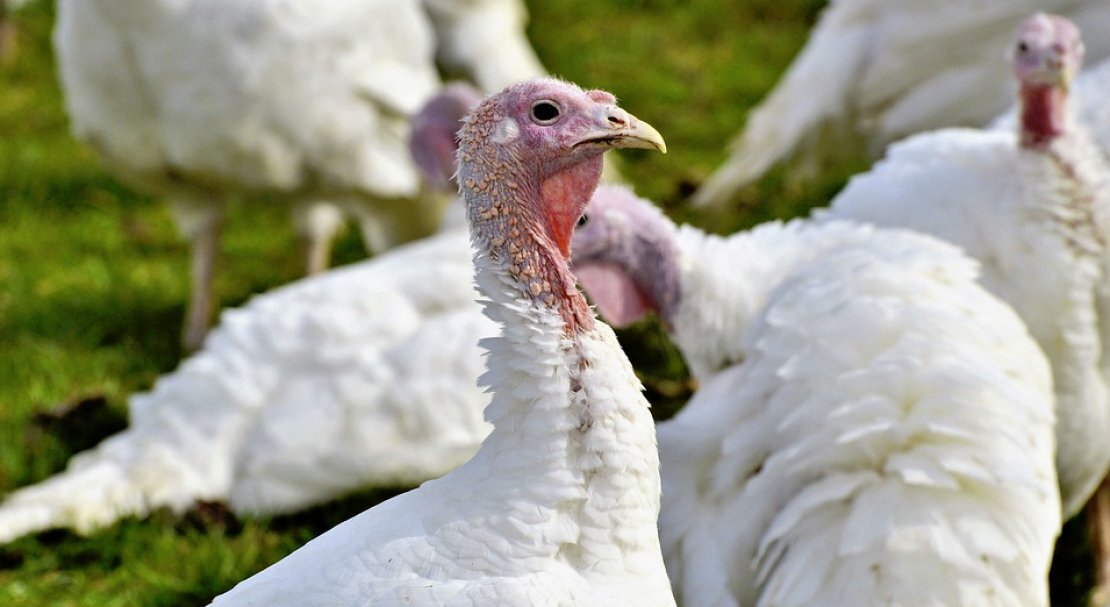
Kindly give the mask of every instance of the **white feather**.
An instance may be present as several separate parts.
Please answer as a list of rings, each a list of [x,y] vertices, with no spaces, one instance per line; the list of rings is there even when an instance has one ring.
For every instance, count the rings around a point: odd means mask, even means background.
[[[63,0],[60,4],[55,40],[73,133],[99,151],[123,176],[158,193],[217,204],[228,194],[267,191],[301,202],[323,198],[364,200],[362,214],[412,213],[411,209],[390,208],[389,199],[418,197],[421,183],[407,152],[408,119],[438,88],[432,32],[415,2],[364,2],[349,4],[255,0],[231,4],[207,0],[106,3]]]
[[[1014,312],[977,285],[975,264],[950,245],[908,233],[835,222],[820,225],[794,222],[764,226],[724,240],[683,228],[680,241],[695,275],[722,277],[684,282],[683,322],[675,322],[675,342],[695,351],[704,339],[729,330],[736,349],[716,372],[703,361],[701,388],[674,419],[659,425],[663,495],[660,530],[668,571],[681,604],[702,606],[1047,605],[1047,572],[1061,515],[1054,465],[1053,401],[1048,363]],[[730,326],[717,325],[712,314],[684,310],[724,301],[730,289],[740,304]]]
[[[378,252],[436,231],[444,212],[445,198],[425,188],[409,153],[410,118],[439,89],[434,32],[418,0],[371,0],[349,3],[314,0],[123,0],[116,2],[60,0],[54,39],[60,79],[74,136],[92,147],[127,183],[169,200],[181,232],[193,245],[193,295],[186,312],[185,346],[199,348],[209,321],[210,290],[222,220],[232,200],[262,197],[266,202],[291,206],[300,234],[309,241],[309,269],[317,271],[326,266],[331,239],[343,223],[337,205],[357,219],[367,248]]]
[[[366,485],[409,485],[444,474],[470,457],[490,429],[480,414],[488,399],[474,383],[483,365],[477,342],[496,330],[476,305],[466,231],[454,231],[397,249],[369,261],[298,282],[257,297],[241,308],[226,311],[203,350],[158,382],[151,392],[132,397],[130,428],[75,458],[64,473],[13,493],[0,506],[0,541],[49,527],[68,526],[85,533],[127,515],[142,516],[161,506],[183,511],[197,500],[226,500],[237,513],[282,513],[318,503]]]
[[[1110,369],[1107,365],[1108,271],[1110,267],[1110,199],[1107,188],[1110,168],[1083,132],[1074,128],[1044,152],[1021,149],[1014,131],[950,129],[914,136],[891,147],[886,158],[865,174],[855,176],[820,217],[867,220],[878,225],[908,228],[931,234],[957,244],[982,263],[982,284],[1015,308],[1052,363],[1057,404],[1058,466],[1065,516],[1077,513],[1110,467],[1110,452],[1102,446],[1110,431]]]
[[[468,209],[476,280],[485,315],[500,327],[499,335],[481,340],[488,352],[487,369],[477,382],[493,395],[484,415],[494,426],[473,458],[449,474],[374,507],[305,545],[288,557],[215,599],[214,606],[253,605],[612,605],[674,607],[656,530],[659,508],[659,465],[654,426],[642,388],[610,328],[592,318],[554,241],[546,236],[539,182],[557,169],[594,177],[594,188],[602,160],[596,147],[557,163],[566,146],[542,143],[538,152],[517,142],[505,149],[490,142],[492,126],[511,113],[534,143],[536,134],[525,113],[536,99],[556,98],[577,119],[566,121],[573,137],[592,136],[613,110],[570,84],[548,79],[511,87],[473,111],[460,132],[459,180]],[[566,202],[582,210],[586,204],[571,186]],[[660,139],[646,124],[636,132]]]
[[[485,415],[496,427],[472,459],[449,475],[379,505],[342,524],[215,600],[214,605],[506,605],[673,605],[655,531],[658,511],[653,497],[659,491],[654,430],[641,387],[609,327],[599,323],[596,330],[568,339],[561,316],[523,301],[507,273],[479,255],[479,286],[489,298],[484,312],[502,327],[501,335],[484,340],[490,366],[480,382],[495,393]],[[593,422],[584,428],[580,415],[586,405]]]

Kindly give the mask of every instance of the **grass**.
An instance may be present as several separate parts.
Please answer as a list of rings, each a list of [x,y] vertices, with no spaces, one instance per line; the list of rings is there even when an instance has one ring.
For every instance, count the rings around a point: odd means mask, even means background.
[[[37,481],[62,468],[67,458],[124,424],[127,394],[144,389],[179,362],[178,338],[186,293],[187,247],[176,235],[166,207],[114,180],[91,152],[70,138],[50,49],[51,2],[38,0],[17,15],[22,47],[19,61],[0,70],[0,331],[0,491]],[[796,53],[823,2],[819,0],[566,0],[532,3],[530,32],[540,56],[553,72],[584,85],[614,91],[627,109],[656,126],[667,137],[670,154],[627,153],[623,171],[639,192],[659,202],[673,216],[725,233],[775,217],[791,217],[827,200],[865,160],[849,153],[815,181],[792,182],[789,167],[778,169],[740,195],[730,212],[708,219],[683,207],[683,198],[723,160],[727,141]],[[0,606],[197,606],[334,525],[393,493],[368,491],[292,517],[236,520],[212,505],[180,518],[163,512],[143,521],[129,520],[86,538],[55,530],[0,547]],[[257,203],[233,210],[224,244],[224,262],[216,289],[225,307],[299,276],[302,261],[287,214]],[[620,335],[635,365],[642,372],[659,417],[671,415],[688,393],[683,364],[657,325],[649,323]],[[1067,527],[1053,577],[1055,605],[1078,605],[1092,578],[1082,524]],[[94,415],[75,425],[47,412],[58,405],[85,400]],[[350,263],[363,255],[353,234],[338,244],[337,261]]]

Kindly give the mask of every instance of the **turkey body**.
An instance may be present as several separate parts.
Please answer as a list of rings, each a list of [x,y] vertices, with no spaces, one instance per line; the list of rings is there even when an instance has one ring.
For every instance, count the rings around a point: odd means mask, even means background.
[[[1058,465],[1065,516],[1073,515],[1083,505],[1110,465],[1110,453],[1103,448],[1104,437],[1110,433],[1110,396],[1104,352],[1108,337],[1104,320],[1110,312],[1105,274],[1110,260],[1106,247],[1108,203],[1105,194],[1107,170],[1098,151],[1082,132],[1073,132],[1046,150],[1022,149],[1014,132],[951,129],[914,136],[890,148],[888,156],[869,172],[854,177],[823,216],[868,221],[883,226],[901,227],[931,234],[957,244],[982,263],[982,284],[1015,308],[1052,363],[1057,404]]]
[[[252,0],[230,3],[213,0],[126,0],[122,2],[65,0],[59,3],[54,41],[72,134],[95,149],[115,173],[133,185],[169,200],[179,227],[193,247],[193,288],[185,322],[184,345],[193,350],[201,345],[210,317],[211,285],[223,216],[231,199],[262,196],[292,207],[301,235],[309,242],[309,271],[326,268],[330,240],[343,221],[331,203],[339,204],[357,218],[368,248],[378,252],[437,229],[443,209],[443,198],[422,191],[420,176],[408,154],[409,119],[439,87],[432,28],[416,0],[339,3],[310,0]]]
[[[600,189],[575,235],[575,270],[603,315],[627,322],[650,309],[657,310],[701,385],[682,412],[658,426],[663,494],[659,531],[669,574],[680,604],[720,606],[757,605],[1047,605],[1047,571],[1061,516],[1056,476],[1052,383],[1046,359],[1014,311],[977,284],[977,264],[952,245],[931,237],[846,221],[767,223],[723,239],[686,225],[678,228],[649,203],[620,188]]]
[[[837,224],[827,229],[858,232],[804,263],[779,265],[779,279],[749,292],[757,303],[739,339],[738,362],[712,374],[677,417],[659,425],[663,495],[660,529],[664,553],[677,596],[684,605],[1047,605],[1047,573],[1060,518],[1055,472],[1051,382],[1046,361],[1014,312],[976,285],[974,264],[950,248],[904,233],[867,234],[868,229]],[[746,274],[741,255],[726,255],[731,273]],[[705,241],[700,247],[683,246],[696,259],[716,245]],[[764,262],[784,259],[760,247]]]
[[[614,605],[673,606],[656,532],[659,483],[654,427],[642,389],[610,328],[595,320],[567,269],[570,233],[601,176],[603,150],[613,147],[666,147],[658,133],[623,110],[607,92],[582,90],[565,82],[541,78],[515,85],[484,101],[462,127],[458,180],[467,205],[476,281],[484,300],[484,311],[501,329],[496,337],[485,340],[488,369],[481,381],[493,395],[485,414],[494,427],[473,458],[453,472],[364,512],[215,599],[214,606],[251,605]]]
[[[637,501],[625,505],[608,496],[609,479],[585,484],[580,476],[561,469],[586,447],[583,443],[560,448],[561,434],[581,423],[574,411],[555,403],[575,382],[616,375],[625,383],[601,393],[588,390],[582,396],[618,415],[628,415],[614,398],[641,391],[628,362],[615,367],[603,361],[623,353],[608,326],[567,348],[559,317],[536,317],[537,325],[548,330],[511,330],[488,342],[491,362],[501,352],[514,354],[514,362],[492,366],[489,373],[513,382],[542,416],[503,409],[509,405],[495,396],[489,414],[497,423],[515,424],[513,437],[490,437],[475,457],[448,475],[381,504],[337,526],[258,575],[243,582],[213,603],[214,607],[229,605],[560,605],[564,604],[633,606],[674,604],[660,559],[655,566],[646,555],[659,550],[654,530],[656,513]],[[654,438],[633,429],[652,425],[646,406],[633,421],[598,417],[598,426],[615,424],[631,434],[622,438],[654,446]],[[624,453],[633,465],[616,473],[600,467],[600,477],[616,476],[638,485],[654,462],[638,460],[639,453]],[[652,531],[644,538],[607,529],[607,520],[635,515],[636,526]],[[585,376],[548,375],[550,364],[580,364],[583,353],[592,358]],[[612,562],[614,542],[635,555],[628,564]],[[545,453],[510,462],[504,454],[540,447]],[[545,365],[534,363],[538,345],[546,349]]]
[[[305,192],[363,193],[387,198],[415,196],[420,187],[419,176],[408,157],[406,121],[438,87],[432,35],[417,4],[410,2],[364,2],[340,5],[307,1],[253,0],[231,4],[209,0],[128,2],[62,1],[55,40],[73,131],[78,138],[89,142],[122,174],[157,191],[181,191],[205,198],[213,192],[262,190],[293,195]]]
[[[25,533],[63,525],[85,533],[124,516],[143,516],[159,506],[184,511],[198,500],[227,501],[235,513],[284,513],[319,503],[364,486],[407,486],[444,474],[469,458],[490,429],[480,414],[488,399],[475,384],[483,365],[477,341],[496,332],[475,303],[467,233],[457,230],[402,247],[369,261],[298,282],[254,298],[243,308],[226,311],[203,351],[185,361],[178,370],[160,379],[151,392],[131,397],[130,428],[73,459],[64,473],[10,494],[0,507],[0,539],[9,540]]]

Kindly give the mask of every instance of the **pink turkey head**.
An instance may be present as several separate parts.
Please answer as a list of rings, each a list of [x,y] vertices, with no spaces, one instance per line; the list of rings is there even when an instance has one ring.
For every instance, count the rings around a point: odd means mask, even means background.
[[[524,296],[538,306],[557,309],[570,333],[593,327],[593,318],[568,268],[572,233],[600,179],[603,152],[612,147],[666,149],[659,132],[617,106],[612,95],[599,91],[586,91],[563,81],[546,78],[518,83],[487,99],[468,117],[460,133],[458,182],[467,207],[472,239],[480,254],[505,270]]]
[[[540,78],[516,84],[491,97],[472,114],[462,132],[462,146],[460,150],[460,186],[465,195],[468,190],[482,197],[484,184],[498,188],[506,181],[522,191],[508,196],[533,206],[521,211],[540,215],[533,222],[542,226],[550,240],[565,258],[569,258],[570,240],[574,226],[589,200],[600,178],[603,151],[613,148],[638,148],[666,150],[664,141],[656,130],[619,107],[611,94],[601,91],[585,91],[572,84],[551,78]],[[476,157],[488,158],[486,163],[467,162]],[[475,207],[468,202],[473,224]]]
[[[481,102],[484,96],[468,84],[457,82],[448,85],[429,100],[413,118],[409,145],[411,154],[427,183],[437,191],[448,192],[458,188],[453,182],[458,145],[457,134],[466,115]]]
[[[1079,70],[1082,62],[1083,48],[1078,28],[1074,24],[1063,17],[1038,13],[1021,24],[1016,32],[1012,58],[1014,72],[1020,84],[1020,140],[1023,147],[1034,150],[1044,150],[1068,130],[1069,121],[1067,95],[1071,81]]]
[[[653,205],[637,196],[629,189],[618,186],[600,186],[575,230],[572,243],[574,270],[581,284],[606,321],[616,326],[623,326],[639,320],[650,311],[656,311],[669,329],[681,298],[680,271],[680,256],[674,224]]]
[[[1022,23],[1016,31],[1012,54],[1013,69],[1016,77],[1023,85],[1039,87],[1061,87],[1066,91],[1081,67],[1084,49],[1079,30],[1074,23],[1063,17],[1041,13],[1037,13]]]

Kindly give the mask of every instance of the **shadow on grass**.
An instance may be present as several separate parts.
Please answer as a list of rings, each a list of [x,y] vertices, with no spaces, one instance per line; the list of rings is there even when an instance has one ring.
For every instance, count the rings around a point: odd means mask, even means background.
[[[162,372],[175,368],[180,358],[179,334],[184,311],[183,303],[166,301],[166,296],[148,292],[125,292],[121,291],[82,293],[69,289],[38,298],[35,306],[16,306],[1,325],[3,333],[15,340],[24,335],[53,342],[99,348],[122,346],[130,350],[148,366],[153,362],[155,367]]]
[[[34,465],[20,471],[14,482],[18,486],[27,485],[63,470],[72,456],[95,446],[108,437],[127,428],[127,417],[120,409],[111,407],[104,395],[93,395],[50,407],[33,415],[31,426],[24,432],[24,448]]]
[[[680,410],[693,393],[694,385],[682,355],[668,336],[660,321],[653,317],[616,331],[619,340],[645,388],[645,395],[652,406],[652,416],[658,422],[668,419]]]

